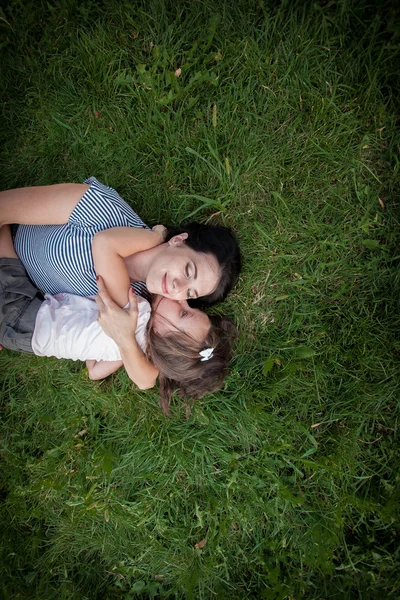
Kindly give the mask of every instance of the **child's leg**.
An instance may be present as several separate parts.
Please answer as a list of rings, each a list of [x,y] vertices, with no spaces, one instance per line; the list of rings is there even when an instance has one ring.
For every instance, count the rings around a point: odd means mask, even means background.
[[[10,257],[15,258],[17,256],[14,250],[12,241],[10,228],[9,225],[5,225],[0,228],[0,257]],[[2,346],[0,343],[0,350],[2,350]],[[11,241],[11,247],[9,246]]]
[[[20,260],[14,251],[9,226],[5,225],[0,228],[0,349],[5,348],[29,353],[33,353],[31,342],[37,313],[42,303],[43,298],[38,290],[32,285]]]
[[[13,258],[18,258],[17,254],[15,253],[12,240],[11,233],[9,225],[3,225],[0,229],[0,257]]]

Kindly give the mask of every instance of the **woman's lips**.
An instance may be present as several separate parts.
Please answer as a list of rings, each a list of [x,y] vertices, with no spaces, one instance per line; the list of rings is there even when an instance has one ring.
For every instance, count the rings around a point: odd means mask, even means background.
[[[167,278],[167,274],[165,273],[162,279],[162,290],[164,294],[168,294]]]

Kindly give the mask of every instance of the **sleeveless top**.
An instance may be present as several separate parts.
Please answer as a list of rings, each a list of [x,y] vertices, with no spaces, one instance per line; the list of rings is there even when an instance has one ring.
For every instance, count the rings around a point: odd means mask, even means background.
[[[149,228],[115,190],[101,183],[93,176],[83,182],[91,185],[73,210],[67,223],[63,225],[19,225],[14,242],[15,250],[33,283],[44,293],[55,295],[64,292],[82,296],[93,296],[97,294],[96,276],[92,254],[92,239],[96,232],[118,226]],[[137,293],[149,300],[150,296],[144,282],[131,283]]]
[[[85,298],[70,294],[58,294],[54,296],[46,294],[45,300],[41,305],[36,316],[35,326],[32,338],[32,351],[39,356],[52,356],[80,361],[91,360],[116,361],[121,359],[120,351],[114,340],[107,336],[97,321],[98,315],[97,305],[93,299]],[[135,334],[138,346],[146,353],[147,327],[151,312],[150,304],[143,298],[138,297],[138,316]]]

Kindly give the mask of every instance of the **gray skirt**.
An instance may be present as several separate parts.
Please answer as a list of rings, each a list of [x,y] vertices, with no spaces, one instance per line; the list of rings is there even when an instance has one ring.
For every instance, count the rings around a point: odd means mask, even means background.
[[[33,353],[31,342],[37,313],[43,301],[43,296],[31,283],[20,260],[15,258],[0,258],[0,344],[5,348],[27,353]]]

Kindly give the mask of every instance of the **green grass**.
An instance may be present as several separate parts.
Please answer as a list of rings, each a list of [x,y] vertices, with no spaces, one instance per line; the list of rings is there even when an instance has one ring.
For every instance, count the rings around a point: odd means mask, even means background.
[[[398,259],[399,144],[398,119],[399,11],[390,2],[283,2],[240,0],[236,2],[100,1],[55,0],[48,2],[10,0],[0,10],[1,188],[82,180],[91,175],[116,188],[149,224],[182,222],[193,212],[199,220],[229,225],[238,233],[245,265],[235,292],[215,311],[233,316],[241,332],[224,389],[197,403],[188,421],[178,399],[168,420],[158,408],[157,391],[137,392],[122,371],[102,383],[89,381],[82,364],[1,352],[1,591],[4,598],[50,600],[164,598],[301,600],[398,598],[400,593],[398,420],[399,416]]]

